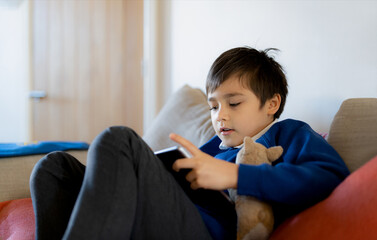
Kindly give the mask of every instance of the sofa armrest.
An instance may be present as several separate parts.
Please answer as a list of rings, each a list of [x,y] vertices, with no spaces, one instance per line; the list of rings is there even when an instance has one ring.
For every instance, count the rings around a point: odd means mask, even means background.
[[[32,155],[16,157],[0,158],[0,202],[15,199],[25,198],[30,197],[29,182],[30,175],[34,166],[45,154],[39,155]],[[87,150],[73,150],[68,152],[74,156],[84,164],[86,163]]]

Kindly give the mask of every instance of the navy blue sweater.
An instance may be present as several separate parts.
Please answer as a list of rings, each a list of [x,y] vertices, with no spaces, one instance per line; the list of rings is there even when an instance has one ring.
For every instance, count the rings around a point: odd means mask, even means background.
[[[318,134],[312,130],[308,124],[295,120],[289,119],[275,123],[264,135],[255,141],[262,144],[268,148],[274,146],[282,146],[284,150],[282,156],[271,165],[263,164],[258,166],[246,165],[242,164],[239,166],[238,187],[237,191],[239,195],[248,195],[256,197],[263,201],[268,202],[273,208],[275,220],[275,227],[289,217],[322,200],[328,196],[333,190],[350,172],[341,158],[335,150]],[[226,225],[233,225],[229,222],[216,219],[224,219],[224,214],[211,212],[211,214],[207,214],[207,211],[200,207],[198,207],[209,230],[214,238],[224,239],[230,236],[235,232],[229,232],[227,237],[223,237],[230,231]],[[235,148],[230,148],[226,150],[220,150],[219,145],[222,141],[216,136],[199,149],[217,158],[231,162],[235,162],[236,155],[239,149]],[[230,221],[234,221],[234,216],[229,216]]]

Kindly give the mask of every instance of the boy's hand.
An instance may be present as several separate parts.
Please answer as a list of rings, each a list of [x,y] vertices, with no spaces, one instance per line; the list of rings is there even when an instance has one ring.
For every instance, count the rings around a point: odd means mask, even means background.
[[[238,165],[225,161],[217,159],[203,152],[188,140],[176,134],[173,133],[169,135],[171,139],[179,144],[189,151],[192,156],[191,158],[177,159],[173,165],[173,170],[178,171],[181,169],[193,169],[186,175],[186,179],[191,183],[191,188],[195,189],[202,188],[216,190],[222,190],[230,188],[237,188],[238,174]]]

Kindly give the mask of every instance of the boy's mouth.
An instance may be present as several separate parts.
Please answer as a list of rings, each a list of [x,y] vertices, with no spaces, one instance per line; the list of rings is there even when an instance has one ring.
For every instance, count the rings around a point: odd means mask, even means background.
[[[234,132],[234,129],[226,128],[220,128],[220,134],[222,135],[226,135],[224,136],[229,135]]]

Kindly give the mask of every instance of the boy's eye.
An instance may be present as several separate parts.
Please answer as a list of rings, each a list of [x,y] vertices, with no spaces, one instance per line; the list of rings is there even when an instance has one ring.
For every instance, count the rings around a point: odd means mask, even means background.
[[[218,107],[216,106],[212,106],[214,107],[210,107],[210,111],[216,110]]]
[[[235,107],[239,105],[241,103],[239,102],[235,103],[230,103],[228,104],[232,107]]]

